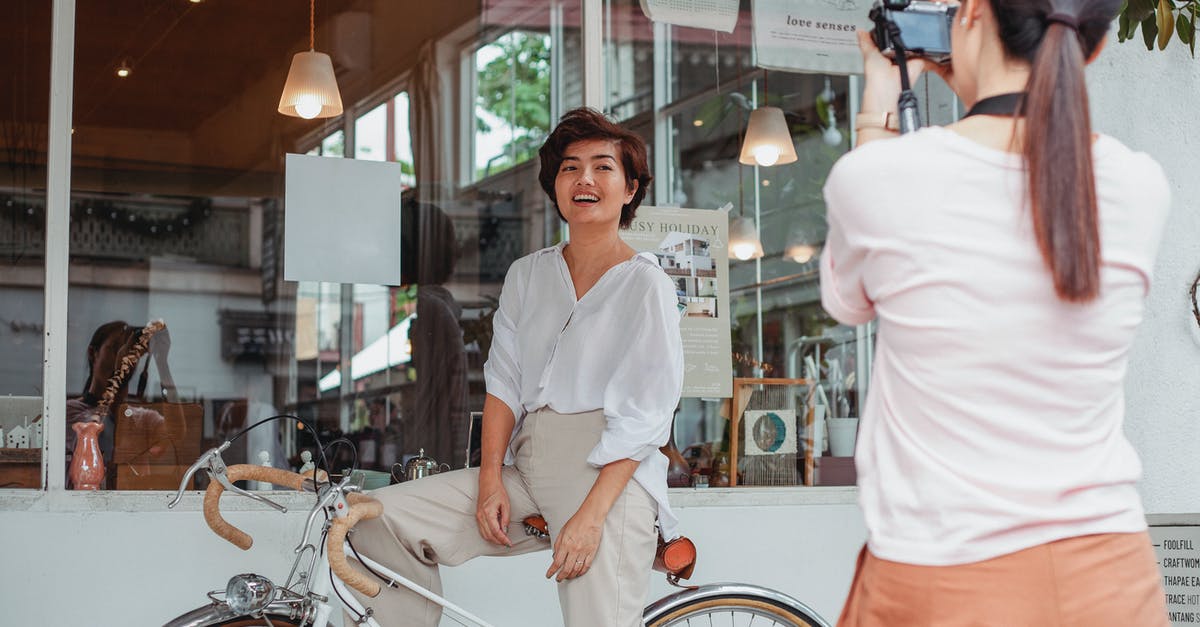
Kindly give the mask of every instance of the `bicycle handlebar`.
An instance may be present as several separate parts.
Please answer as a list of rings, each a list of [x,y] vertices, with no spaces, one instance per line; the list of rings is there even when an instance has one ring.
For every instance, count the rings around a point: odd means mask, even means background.
[[[345,517],[334,517],[327,539],[326,547],[329,564],[335,575],[349,586],[370,597],[375,597],[380,591],[379,584],[351,568],[346,559],[343,546],[348,531],[361,520],[376,518],[382,514],[382,505],[376,500],[360,493],[346,493],[345,504],[339,502],[334,506],[339,509],[346,507]],[[220,482],[214,481],[208,485],[204,499],[203,511],[206,522],[215,534],[245,551],[253,545],[252,537],[228,522],[222,516],[219,508],[220,496],[226,490]],[[226,467],[228,478],[231,482],[245,479],[261,481],[302,491],[307,477],[291,471],[258,465],[239,464]]]
[[[379,594],[381,587],[378,582],[352,569],[349,565],[345,553],[344,545],[347,532],[361,520],[380,517],[383,510],[381,502],[364,495],[352,493],[347,495],[347,501],[351,502],[346,517],[334,519],[327,535],[326,553],[331,570],[347,585],[372,598]]]
[[[211,481],[206,490],[203,507],[204,518],[213,532],[243,550],[247,550],[252,546],[253,540],[250,536],[225,520],[220,513],[219,504],[221,494],[225,491],[225,487],[218,481]],[[248,479],[268,482],[272,484],[299,490],[303,487],[304,477],[291,471],[256,465],[239,464],[227,467],[227,475],[231,482]]]

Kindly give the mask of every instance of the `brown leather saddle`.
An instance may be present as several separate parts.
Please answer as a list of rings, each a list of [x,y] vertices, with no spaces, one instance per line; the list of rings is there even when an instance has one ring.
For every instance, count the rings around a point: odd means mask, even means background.
[[[678,581],[689,579],[693,573],[697,558],[697,547],[688,537],[679,536],[670,541],[665,541],[659,536],[653,569],[666,574],[669,583],[679,586]],[[543,538],[549,538],[548,524],[542,515],[531,515],[522,520],[527,535]]]

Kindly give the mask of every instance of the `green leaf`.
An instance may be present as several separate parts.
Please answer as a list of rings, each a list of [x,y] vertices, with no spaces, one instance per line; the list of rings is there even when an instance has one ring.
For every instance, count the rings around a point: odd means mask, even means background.
[[[1127,35],[1127,39],[1132,39],[1142,21],[1137,21],[1131,20],[1131,21]]]
[[[1126,11],[1131,21],[1136,22],[1141,22],[1154,15],[1157,3],[1156,0],[1128,0],[1128,7]]]
[[[1181,42],[1190,46],[1194,46],[1194,34],[1193,27],[1190,21],[1185,16],[1182,12],[1176,17],[1176,31]]]
[[[1123,42],[1129,38],[1129,32],[1132,22],[1129,18],[1128,14],[1123,10],[1119,15],[1118,24],[1118,41]]]
[[[1192,34],[1192,38],[1189,44],[1191,54],[1195,59],[1195,52],[1196,40],[1195,33],[1197,16],[1200,11],[1200,3],[1194,2],[1191,7],[1192,16],[1189,23],[1189,30]]]
[[[1158,28],[1155,17],[1152,15],[1141,22],[1143,38],[1147,49],[1152,51],[1154,48],[1154,43],[1158,33]]]
[[[1174,16],[1172,12],[1173,6],[1169,0],[1160,0],[1156,16],[1158,29],[1158,46],[1160,50],[1165,49],[1174,31]]]

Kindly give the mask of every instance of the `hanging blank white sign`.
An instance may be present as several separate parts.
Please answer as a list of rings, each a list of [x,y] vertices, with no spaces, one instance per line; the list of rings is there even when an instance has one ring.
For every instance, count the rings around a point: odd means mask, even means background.
[[[287,154],[285,177],[284,279],[292,281],[314,281],[390,285],[400,285],[401,211],[401,166],[397,163],[365,161],[353,159]]]

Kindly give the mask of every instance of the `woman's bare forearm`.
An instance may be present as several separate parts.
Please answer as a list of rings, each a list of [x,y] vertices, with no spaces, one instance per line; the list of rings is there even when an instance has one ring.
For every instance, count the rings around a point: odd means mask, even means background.
[[[516,419],[508,405],[493,395],[487,394],[485,401],[482,421],[481,442],[481,457],[480,468],[481,476],[488,475],[499,476]]]
[[[579,510],[577,515],[582,515],[588,520],[601,524],[617,499],[623,491],[637,469],[641,462],[630,459],[623,459],[608,464],[603,467]]]

